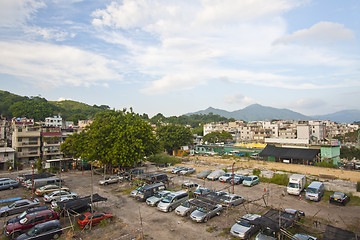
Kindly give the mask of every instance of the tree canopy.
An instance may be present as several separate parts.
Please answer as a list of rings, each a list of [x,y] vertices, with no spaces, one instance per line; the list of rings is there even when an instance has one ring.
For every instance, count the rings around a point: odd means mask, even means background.
[[[168,124],[170,125],[164,125],[159,127],[156,132],[157,136],[162,148],[164,148],[171,156],[173,151],[173,150],[180,149],[181,147],[192,143],[193,139],[193,136],[190,129],[187,127],[180,125],[172,124]]]
[[[217,132],[212,132],[208,134],[207,134],[203,137],[203,141],[211,143],[228,142],[233,140],[233,138],[231,134],[225,131],[219,132],[215,131]]]
[[[98,113],[95,117],[94,122],[79,134],[74,134],[73,137],[69,137],[62,146],[63,153],[73,157],[81,157],[90,161],[97,160],[106,165],[123,167],[130,166],[147,156],[149,156],[158,152],[158,143],[150,125],[144,121],[136,114],[131,111],[124,110],[120,111],[109,110]]]

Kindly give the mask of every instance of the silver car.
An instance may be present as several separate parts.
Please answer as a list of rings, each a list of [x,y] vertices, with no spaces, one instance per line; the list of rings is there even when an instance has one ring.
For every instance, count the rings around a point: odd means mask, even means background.
[[[180,171],[179,174],[183,175],[195,173],[196,169],[191,167],[186,167],[186,168]]]
[[[191,201],[193,200],[190,200],[186,201],[179,206],[175,209],[175,213],[180,216],[189,216],[197,207],[193,205],[191,205]]]
[[[168,191],[164,190],[166,191],[161,191],[157,192],[154,196],[147,198],[146,201],[147,205],[152,206],[157,206],[158,203],[170,193],[172,192]]]
[[[220,213],[223,209],[224,208],[220,205],[218,204],[214,206],[208,209],[207,209],[200,207],[193,211],[190,216],[191,220],[198,222],[206,222],[211,218],[217,215],[220,215]]]
[[[244,202],[244,198],[238,195],[234,194],[227,194],[222,197],[223,201],[222,205],[225,207],[236,206],[242,204]]]
[[[71,192],[62,190],[60,191],[55,191],[50,194],[49,195],[45,194],[43,199],[45,200],[43,201],[49,203],[53,201],[57,201],[62,198],[71,196],[75,198],[79,197],[78,196],[78,194],[74,192]]]
[[[261,217],[261,215],[255,214],[246,214],[237,221],[232,227],[230,231],[230,234],[238,238],[243,239],[247,239],[249,238],[259,230],[259,227],[252,224],[250,222],[260,217]]]
[[[114,183],[118,183],[122,181],[123,179],[123,177],[122,176],[118,176],[117,175],[113,176],[107,177],[104,179],[99,180],[99,184],[102,185],[106,185]]]
[[[297,233],[290,239],[293,240],[317,240],[317,238],[307,234],[303,233]]]

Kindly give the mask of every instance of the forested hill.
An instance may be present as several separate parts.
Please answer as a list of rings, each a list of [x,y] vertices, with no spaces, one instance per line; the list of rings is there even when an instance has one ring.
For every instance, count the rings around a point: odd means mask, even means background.
[[[44,98],[38,97],[29,97],[16,95],[8,92],[0,90],[0,112],[2,116],[8,119],[15,117],[23,117],[32,118],[36,121],[44,121],[46,117],[49,117],[55,115],[61,115],[64,120],[77,122],[79,120],[92,119],[95,115],[97,113],[104,110],[109,109],[109,107],[104,105],[98,106],[96,105],[92,106],[74,101],[69,100],[61,101],[48,101]]]
[[[38,96],[34,97],[26,97],[13,94],[6,91],[0,91],[0,114],[8,119],[15,117],[23,117],[32,118],[36,121],[44,121],[46,117],[49,117],[55,115],[61,115],[64,120],[77,122],[78,120],[93,119],[96,113],[109,109],[109,106],[103,105],[99,106],[95,105],[91,106],[87,104],[69,100],[61,101],[48,101],[44,98]],[[194,114],[190,116],[176,116],[166,117],[160,113],[150,118],[145,114],[139,115],[141,118],[154,124],[165,123],[169,123],[185,125],[189,125],[196,129],[195,133],[201,134],[203,124],[213,122],[218,122],[222,121],[224,122],[235,121],[234,119],[230,119],[213,113],[205,114]]]

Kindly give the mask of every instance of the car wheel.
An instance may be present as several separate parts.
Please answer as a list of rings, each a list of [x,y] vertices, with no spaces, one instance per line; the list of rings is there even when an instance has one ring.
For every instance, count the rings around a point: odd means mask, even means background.
[[[206,216],[203,221],[205,224],[208,220],[208,218]]]
[[[104,185],[108,185],[107,181],[106,183],[105,181]]]
[[[18,238],[16,237],[20,236],[20,232],[13,232],[15,233],[11,233],[13,234],[11,235],[13,239]]]
[[[6,217],[10,214],[8,212],[4,212],[2,215],[4,217]]]
[[[10,190],[14,189],[14,187],[12,186],[10,186]]]
[[[53,237],[53,239],[58,239],[59,238],[59,234],[56,233]]]
[[[172,207],[169,207],[168,212],[171,212],[173,210]]]
[[[106,221],[108,223],[109,223],[113,220],[111,218],[107,218]]]
[[[85,225],[84,229],[86,230],[90,229],[90,224],[86,224],[88,225]]]

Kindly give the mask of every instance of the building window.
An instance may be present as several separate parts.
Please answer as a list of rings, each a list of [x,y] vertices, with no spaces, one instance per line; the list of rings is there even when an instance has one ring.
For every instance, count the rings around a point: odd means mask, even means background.
[[[19,127],[18,132],[22,132],[22,129],[20,128]]]
[[[22,142],[22,138],[20,137],[18,137],[18,142]]]

